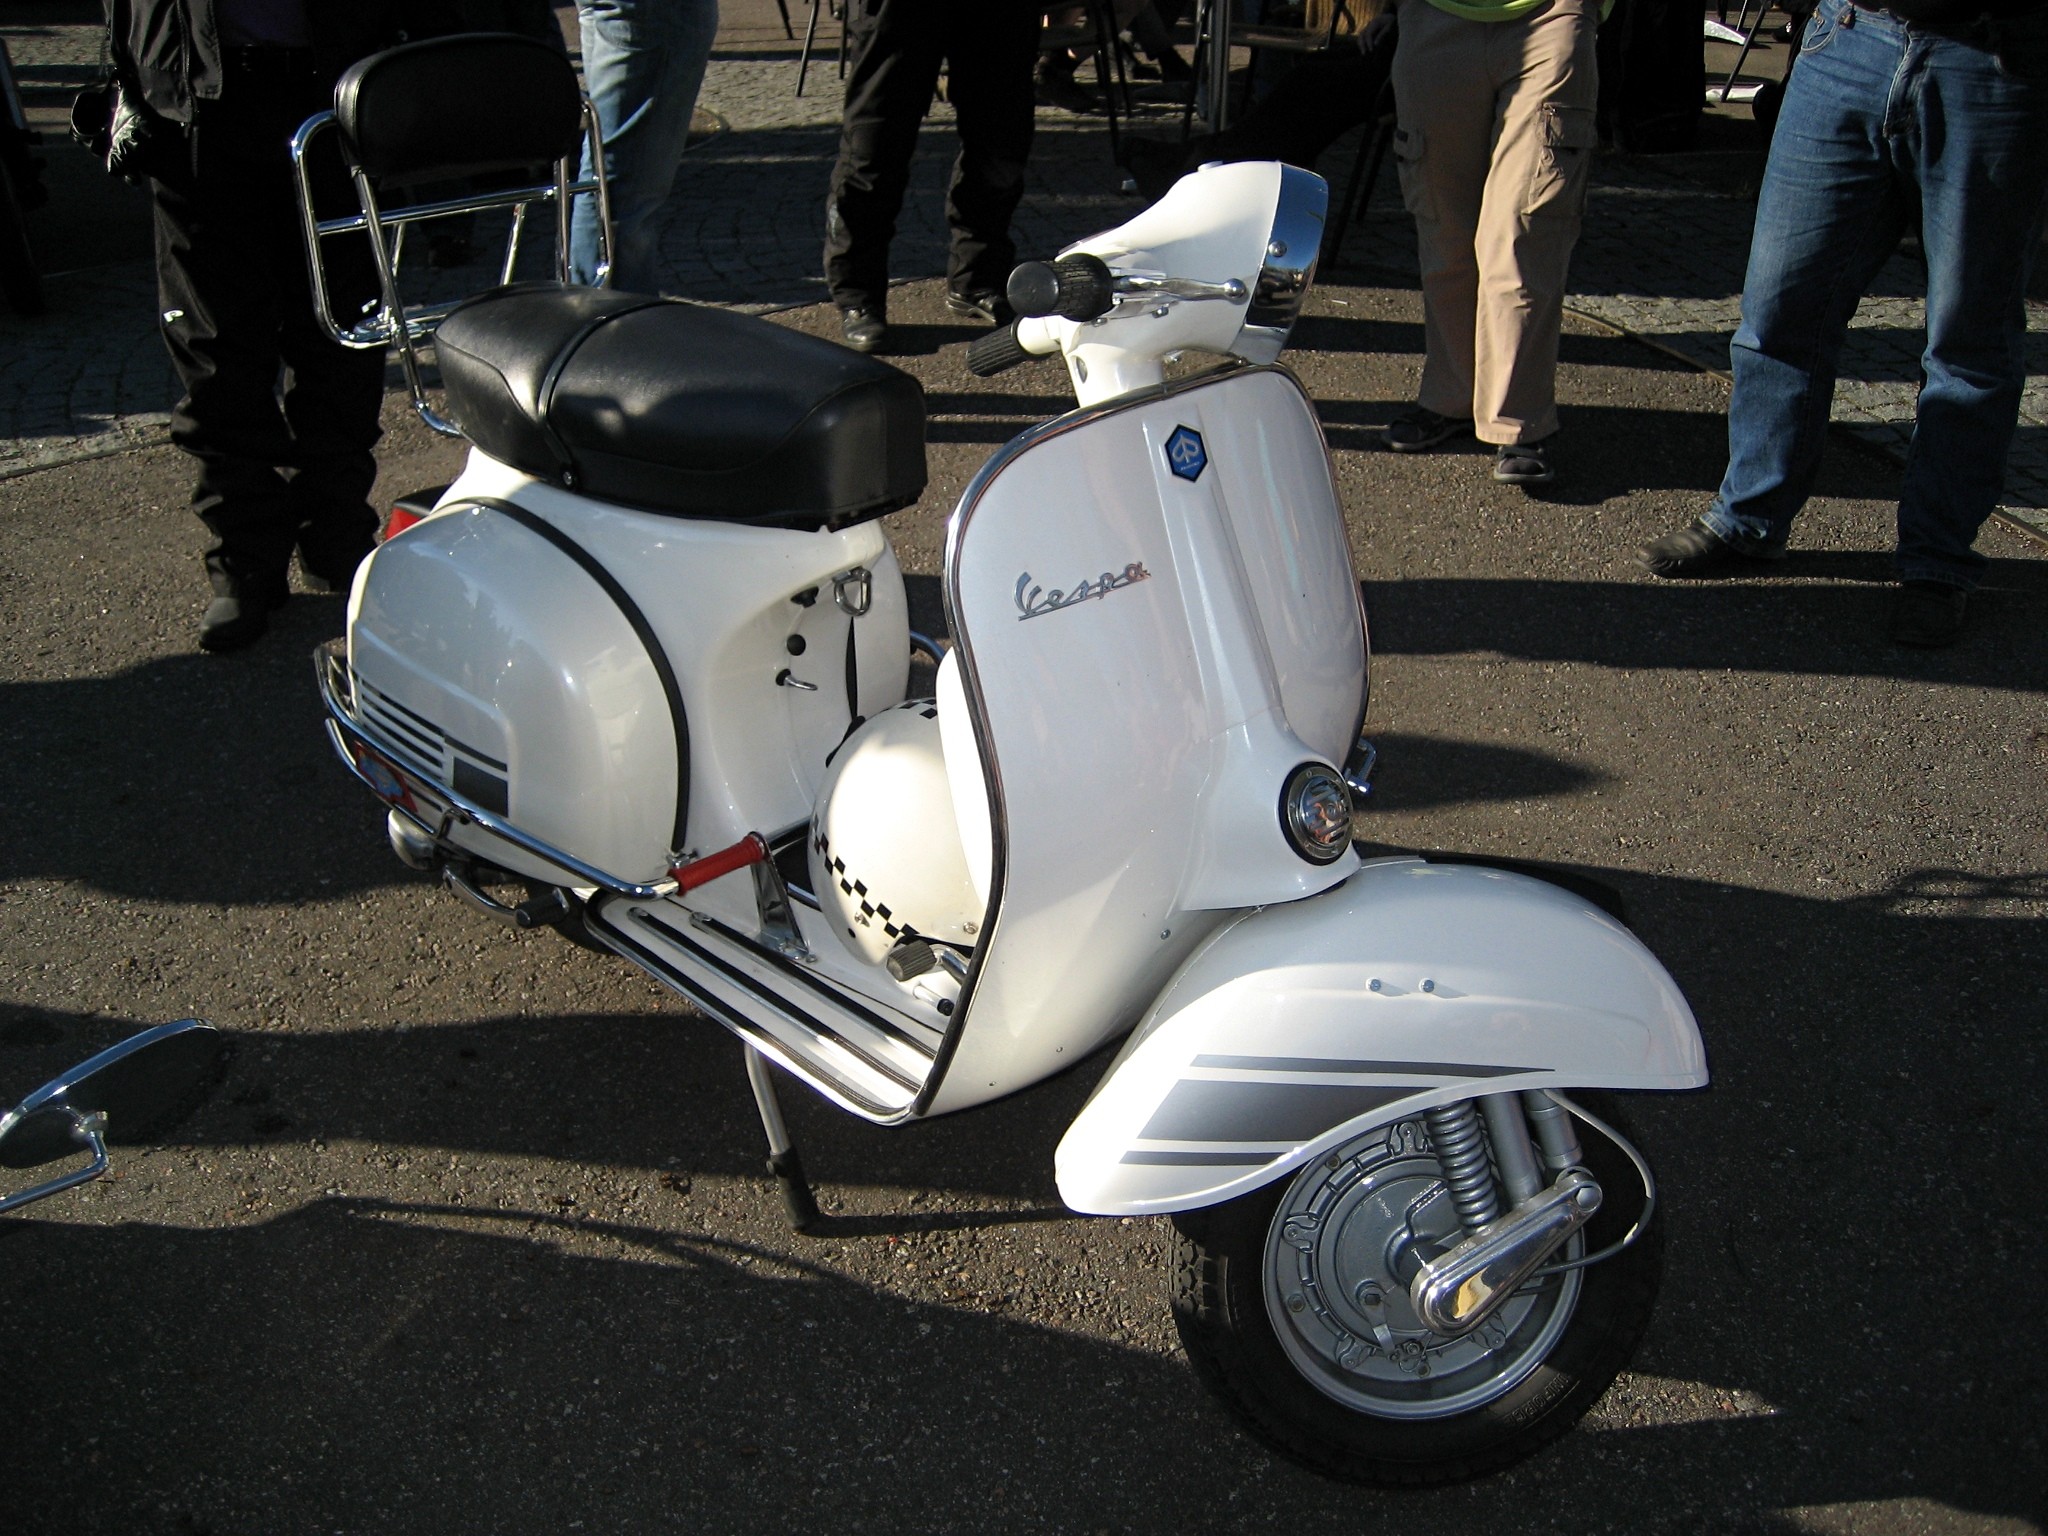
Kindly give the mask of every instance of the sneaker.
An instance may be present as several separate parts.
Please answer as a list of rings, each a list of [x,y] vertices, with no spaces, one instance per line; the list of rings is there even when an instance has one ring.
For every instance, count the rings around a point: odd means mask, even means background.
[[[1687,527],[1649,542],[1637,550],[1636,561],[1652,574],[1667,579],[1701,579],[1734,574],[1782,556],[1782,550],[1766,551],[1744,549],[1718,535],[1699,518]]]
[[[842,335],[846,345],[861,353],[873,353],[881,347],[887,335],[887,325],[882,315],[872,310],[858,307],[849,307],[841,310]]]
[[[1945,648],[1955,643],[1963,628],[1968,596],[1966,589],[1942,582],[1914,580],[1900,584],[1891,617],[1890,637],[1897,645],[1925,649]]]
[[[1471,418],[1450,418],[1419,406],[1393,420],[1381,433],[1384,446],[1394,452],[1416,452],[1430,449],[1451,438],[1471,430]]]
[[[1500,483],[1518,485],[1538,485],[1551,483],[1557,477],[1549,456],[1552,438],[1533,443],[1497,445],[1492,480]]]
[[[979,320],[992,326],[1005,325],[1017,317],[1004,294],[994,289],[977,289],[964,292],[948,292],[945,306],[955,315]]]
[[[232,583],[227,590],[214,597],[202,618],[198,640],[201,649],[213,653],[224,653],[243,649],[262,637],[267,630],[270,613],[283,606],[290,594],[283,582],[274,583]]]

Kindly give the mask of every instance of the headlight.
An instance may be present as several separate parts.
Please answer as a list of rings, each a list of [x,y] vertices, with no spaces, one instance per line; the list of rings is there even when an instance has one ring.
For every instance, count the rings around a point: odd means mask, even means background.
[[[1284,346],[1313,279],[1323,237],[1328,204],[1328,186],[1319,176],[1294,166],[1284,166],[1274,220],[1247,313],[1241,341],[1263,340],[1274,358]]]
[[[1301,764],[1289,776],[1280,801],[1281,827],[1296,852],[1311,863],[1322,865],[1338,860],[1351,844],[1352,800],[1339,772],[1326,764],[1313,762]]]

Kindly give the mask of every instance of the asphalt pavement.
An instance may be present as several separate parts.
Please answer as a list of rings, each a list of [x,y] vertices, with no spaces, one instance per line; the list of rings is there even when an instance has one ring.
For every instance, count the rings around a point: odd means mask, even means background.
[[[1381,787],[1365,828],[1373,844],[1542,859],[1610,882],[1694,1003],[1716,1073],[1712,1090],[1631,1104],[1662,1183],[1670,1239],[1663,1296],[1637,1361],[1574,1434],[1514,1471],[1458,1489],[1394,1495],[1334,1485],[1267,1454],[1204,1396],[1178,1351],[1165,1305],[1164,1223],[1081,1220],[1059,1207],[1050,1154],[1105,1058],[994,1107],[892,1132],[864,1126],[798,1089],[784,1098],[829,1219],[813,1237],[783,1226],[736,1044],[620,962],[482,919],[392,859],[376,805],[331,758],[307,658],[344,623],[341,598],[297,594],[261,646],[228,658],[197,653],[199,529],[176,451],[147,443],[0,479],[0,1098],[148,1022],[202,1013],[237,1043],[227,1080],[170,1147],[119,1154],[119,1176],[0,1223],[1,1529],[136,1533],[668,1530],[2038,1533],[2048,1510],[2048,1329],[2030,1296],[2043,1267],[2042,1023],[2047,1016],[2048,571],[2040,544],[2007,523],[1985,529],[1992,574],[1956,650],[1911,654],[1884,640],[1896,467],[1839,439],[1784,567],[1763,578],[1673,586],[1639,574],[1627,551],[1698,510],[1725,455],[1723,382],[1588,318],[1571,320],[1563,348],[1564,482],[1542,498],[1492,484],[1476,447],[1405,457],[1376,450],[1376,429],[1412,397],[1422,349],[1419,298],[1367,253],[1317,287],[1290,356],[1324,418],[1371,615]],[[972,380],[925,243],[905,260],[897,360],[928,388],[932,479],[923,499],[888,521],[923,624],[935,628],[943,518],[989,451],[1068,402],[1053,364]],[[446,478],[459,453],[392,402],[379,496]],[[1107,186],[1042,221],[1128,209]],[[829,334],[833,317],[811,304],[775,320]]]

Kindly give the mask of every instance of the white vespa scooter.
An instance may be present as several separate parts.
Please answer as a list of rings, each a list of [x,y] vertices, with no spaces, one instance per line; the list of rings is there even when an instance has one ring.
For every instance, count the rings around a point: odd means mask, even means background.
[[[562,206],[580,133],[574,79],[544,49],[474,37],[413,46],[360,64],[297,145],[303,159],[332,125],[355,173],[361,215],[307,223],[310,243],[370,232],[383,265],[383,310],[335,334],[358,345],[398,342],[424,414],[472,443],[465,471],[368,559],[318,671],[337,749],[384,803],[398,854],[518,925],[562,924],[634,961],[740,1037],[793,1219],[816,1214],[774,1100],[771,1061],[852,1113],[885,1125],[961,1110],[1029,1087],[1129,1035],[1055,1155],[1061,1196],[1081,1213],[1172,1216],[1180,1234],[1172,1304],[1196,1369],[1277,1449],[1341,1478],[1419,1484],[1497,1469],[1566,1430],[1618,1373],[1646,1320],[1657,1274],[1649,1168],[1578,1091],[1694,1089],[1707,1081],[1701,1038],[1675,983],[1621,923],[1578,893],[1505,869],[1408,857],[1361,861],[1351,831],[1366,779],[1367,634],[1324,439],[1300,383],[1274,364],[1313,275],[1327,192],[1317,177],[1272,163],[1205,168],[1139,216],[1012,281],[1024,320],[976,344],[978,370],[1059,352],[1081,406],[1009,442],[973,479],[951,519],[943,562],[950,650],[909,634],[902,576],[877,517],[914,501],[923,484],[921,391],[890,366],[752,317],[595,289],[507,286],[425,318],[402,305],[390,231],[419,215],[379,204],[397,176],[557,160],[555,182],[516,195]],[[444,411],[427,406],[412,345],[437,319]],[[387,130],[427,79],[446,129]],[[937,658],[932,697],[906,697],[913,646]],[[1222,365],[1167,382],[1164,365],[1187,352]],[[436,130],[492,149],[437,156]]]

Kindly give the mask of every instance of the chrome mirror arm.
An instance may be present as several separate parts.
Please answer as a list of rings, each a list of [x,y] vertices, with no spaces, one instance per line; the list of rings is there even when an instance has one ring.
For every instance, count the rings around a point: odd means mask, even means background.
[[[0,1214],[18,1208],[99,1178],[109,1170],[110,1162],[105,1140],[106,1114],[96,1111],[85,1115],[67,1106],[60,1106],[72,1117],[72,1138],[91,1150],[94,1158],[89,1165],[20,1192],[0,1197]]]

